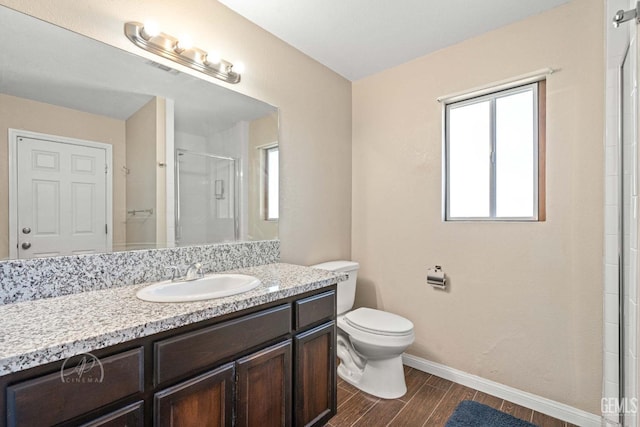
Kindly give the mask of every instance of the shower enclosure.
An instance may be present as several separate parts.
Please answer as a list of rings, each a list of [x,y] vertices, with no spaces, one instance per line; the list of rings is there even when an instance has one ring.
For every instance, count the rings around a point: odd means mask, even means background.
[[[176,188],[175,205],[176,245],[185,245],[202,244],[213,241],[218,242],[239,240],[239,163],[238,159],[176,148],[175,175]]]
[[[618,272],[619,286],[618,293],[619,299],[618,304],[619,314],[618,318],[619,332],[618,336],[619,344],[619,396],[622,405],[626,404],[629,398],[634,396],[633,383],[629,383],[630,376],[635,376],[635,367],[630,356],[632,352],[628,345],[632,338],[629,334],[634,331],[630,324],[630,309],[628,301],[631,287],[634,283],[631,276],[636,276],[636,271],[631,271],[630,263],[636,252],[637,239],[633,242],[631,237],[632,233],[637,234],[637,225],[633,220],[636,215],[633,211],[636,194],[634,152],[636,148],[635,121],[635,91],[632,71],[635,60],[635,49],[629,48],[623,58],[619,71],[619,112],[618,169],[619,173],[618,194],[619,221],[618,240]],[[619,421],[624,425],[635,425],[635,421],[623,410]]]
[[[611,15],[607,16],[607,60],[606,135],[605,188],[605,247],[604,364],[603,417],[606,425],[637,426],[638,376],[638,302],[640,247],[638,228],[638,108],[638,65],[637,18],[640,8],[637,3],[625,0],[607,0],[608,13],[615,13],[611,27]]]

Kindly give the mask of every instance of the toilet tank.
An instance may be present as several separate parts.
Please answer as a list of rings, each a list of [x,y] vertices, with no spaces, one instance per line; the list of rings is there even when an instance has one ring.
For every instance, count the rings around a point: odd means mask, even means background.
[[[340,315],[350,310],[353,306],[355,297],[357,274],[359,267],[359,263],[351,261],[332,261],[314,265],[310,267],[336,272],[348,273],[348,279],[345,281],[339,282],[337,288],[337,314]]]

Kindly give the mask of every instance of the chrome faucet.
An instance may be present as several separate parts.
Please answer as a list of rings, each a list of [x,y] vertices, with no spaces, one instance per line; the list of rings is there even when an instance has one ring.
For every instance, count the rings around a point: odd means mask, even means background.
[[[204,274],[202,270],[203,267],[201,263],[197,262],[190,264],[187,269],[183,278],[183,280],[187,281],[191,281],[205,277],[204,276]]]
[[[179,280],[181,275],[180,268],[181,267],[175,266],[165,266],[167,267],[163,267],[167,270],[172,270],[171,281],[173,282]]]

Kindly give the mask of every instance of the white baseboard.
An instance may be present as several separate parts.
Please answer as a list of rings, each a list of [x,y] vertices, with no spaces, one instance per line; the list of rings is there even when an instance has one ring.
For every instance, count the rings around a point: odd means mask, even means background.
[[[539,396],[523,391],[474,375],[406,353],[403,356],[403,363],[408,366],[449,380],[475,389],[553,417],[583,427],[602,427],[602,420],[600,416]]]

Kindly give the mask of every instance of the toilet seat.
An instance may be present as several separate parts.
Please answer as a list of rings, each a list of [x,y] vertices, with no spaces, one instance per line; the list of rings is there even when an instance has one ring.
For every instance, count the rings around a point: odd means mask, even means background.
[[[344,314],[344,320],[349,326],[362,332],[393,337],[399,337],[413,335],[413,323],[407,319],[395,314],[368,308],[360,308]]]
[[[348,340],[360,351],[367,346],[370,349],[365,351],[367,358],[371,358],[372,352],[378,354],[382,351],[388,353],[398,351],[398,355],[414,342],[415,338],[414,332],[412,328],[406,331],[407,326],[412,325],[410,321],[399,316],[388,313],[370,309],[364,309],[379,312],[378,314],[372,313],[357,313],[354,320],[348,320],[348,317],[351,312],[338,316],[337,323],[339,333],[344,333],[348,336]],[[384,315],[398,316],[395,320],[405,320],[398,322],[391,321],[386,325],[381,325],[376,322],[363,325],[360,323],[365,323],[372,317],[377,320],[381,320],[390,318]],[[378,329],[387,329],[387,331],[381,331]],[[393,332],[386,332],[389,330]]]

